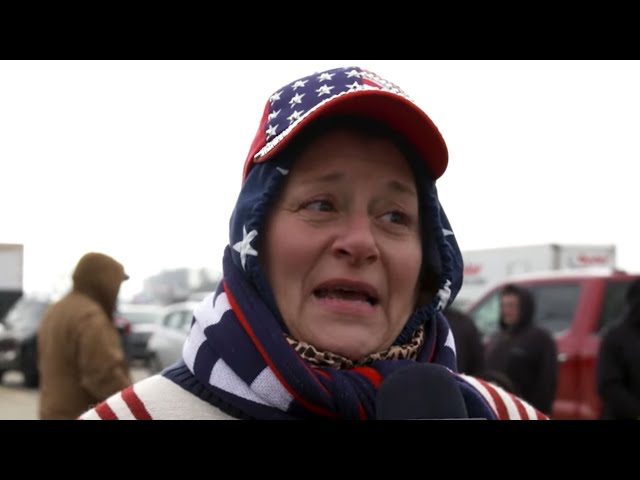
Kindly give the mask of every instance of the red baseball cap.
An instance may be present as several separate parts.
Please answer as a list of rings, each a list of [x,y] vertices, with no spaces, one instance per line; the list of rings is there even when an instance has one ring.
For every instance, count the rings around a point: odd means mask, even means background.
[[[434,181],[445,172],[448,162],[448,152],[446,144],[438,129],[426,113],[411,100],[399,87],[371,72],[358,67],[332,69],[304,77],[293,82],[276,91],[267,101],[259,127],[246,160],[243,173],[243,183],[253,165],[267,161],[284,149],[291,139],[315,120],[329,116],[349,114],[374,119],[383,123],[406,138],[421,156]]]

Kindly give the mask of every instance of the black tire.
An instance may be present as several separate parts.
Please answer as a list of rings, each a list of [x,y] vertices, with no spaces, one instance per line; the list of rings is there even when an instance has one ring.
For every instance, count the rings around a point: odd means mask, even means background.
[[[31,388],[38,388],[39,384],[39,373],[37,369],[28,369],[27,371],[23,371],[24,381],[24,386]]]
[[[22,363],[21,368],[24,378],[24,385],[29,388],[37,388],[39,385],[39,378],[37,348],[36,337],[24,343],[22,347]]]

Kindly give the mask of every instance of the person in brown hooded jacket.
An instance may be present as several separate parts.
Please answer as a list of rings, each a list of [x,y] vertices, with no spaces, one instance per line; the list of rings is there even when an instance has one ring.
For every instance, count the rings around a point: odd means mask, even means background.
[[[121,283],[128,278],[121,264],[107,255],[92,252],[84,255],[79,261],[73,273],[73,287],[71,291],[47,310],[38,333],[38,367],[41,376],[39,415],[41,419],[76,419],[83,412],[132,383],[120,337],[113,322],[113,316]]]

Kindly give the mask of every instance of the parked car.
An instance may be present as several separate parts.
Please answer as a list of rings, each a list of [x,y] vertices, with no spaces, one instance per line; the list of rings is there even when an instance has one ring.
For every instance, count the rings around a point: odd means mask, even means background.
[[[164,313],[164,306],[155,304],[130,304],[126,303],[118,305],[115,316],[116,323],[123,323],[128,324],[130,332],[124,345],[127,356],[131,363],[142,363],[143,366],[148,366],[150,355],[147,347],[148,341],[155,328],[159,325]]]
[[[557,344],[559,365],[557,392],[551,417],[555,419],[599,419],[602,407],[596,386],[596,372],[599,349],[602,336],[613,325],[621,321],[624,311],[624,295],[630,283],[640,277],[640,274],[630,274],[610,269],[558,271],[544,273],[523,274],[507,278],[491,287],[476,301],[467,306],[465,311],[473,318],[486,340],[497,329],[500,312],[500,291],[505,284],[512,283],[530,290],[535,300],[534,322],[552,331]]]
[[[3,320],[4,327],[0,333],[0,382],[5,372],[12,370],[20,371],[23,375],[25,386],[33,388],[38,386],[39,380],[37,361],[37,333],[44,314],[51,303],[48,299],[38,298],[30,296],[23,296],[12,305]]]
[[[192,301],[174,303],[166,307],[163,318],[160,323],[155,329],[148,341],[148,349],[151,356],[148,367],[152,373],[156,373],[171,365],[181,358],[183,345],[188,335],[193,319],[193,312],[195,308],[200,302]]]

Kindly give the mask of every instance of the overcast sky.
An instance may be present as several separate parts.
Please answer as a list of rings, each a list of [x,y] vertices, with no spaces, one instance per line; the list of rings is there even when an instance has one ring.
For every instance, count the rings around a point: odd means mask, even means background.
[[[334,61],[0,61],[0,207],[0,242],[25,244],[24,281],[26,291],[46,290],[66,279],[82,253],[101,250],[122,262],[131,276],[122,292],[126,296],[139,290],[143,278],[168,267],[205,267],[219,270],[227,235],[228,221],[240,187],[242,167],[268,97],[286,83],[323,69],[353,65],[367,68],[397,84],[423,108],[439,128],[449,146],[449,168],[438,183],[441,200],[463,250],[544,243],[616,244],[619,268],[640,272],[640,243],[635,193],[640,161],[640,61]]]

